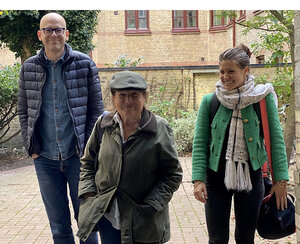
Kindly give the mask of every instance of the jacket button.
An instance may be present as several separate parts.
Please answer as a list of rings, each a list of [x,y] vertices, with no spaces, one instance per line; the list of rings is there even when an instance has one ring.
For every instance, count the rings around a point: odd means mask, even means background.
[[[248,123],[248,119],[244,119],[244,121],[243,119],[244,123]]]
[[[249,137],[251,138],[248,138],[248,141],[251,142],[253,141],[253,138]]]

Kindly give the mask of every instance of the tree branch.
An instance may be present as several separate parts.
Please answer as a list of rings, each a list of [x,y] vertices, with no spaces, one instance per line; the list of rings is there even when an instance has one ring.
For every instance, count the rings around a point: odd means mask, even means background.
[[[294,28],[293,24],[287,22],[283,15],[278,11],[276,10],[269,10],[272,15],[278,20],[288,29],[291,31],[295,30],[294,29]]]
[[[257,30],[261,30],[271,32],[277,32],[279,31],[275,29],[273,30],[274,29],[270,29],[259,27],[251,27],[252,28]],[[239,22],[235,21],[235,23],[246,28],[250,28],[249,26]]]
[[[8,127],[2,134],[0,137],[1,140],[6,134],[7,134],[10,129],[10,127]]]
[[[0,141],[0,145],[10,140],[14,137],[18,135],[21,131],[21,129],[18,130],[18,131],[6,139],[2,141]]]

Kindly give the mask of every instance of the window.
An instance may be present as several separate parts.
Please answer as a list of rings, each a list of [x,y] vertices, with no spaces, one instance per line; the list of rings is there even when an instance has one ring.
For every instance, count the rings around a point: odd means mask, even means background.
[[[240,10],[239,13],[238,21],[241,21],[245,19],[246,17],[246,10]]]
[[[265,62],[265,56],[264,55],[260,55],[256,57],[256,63],[259,64],[264,64]]]
[[[239,18],[242,18],[246,16],[246,10],[240,10],[239,13],[240,11]]]
[[[198,28],[198,11],[196,10],[176,10],[172,11],[172,20],[173,18],[172,24],[173,28],[172,31],[173,33],[186,32],[200,32],[200,30]]]
[[[125,34],[136,34],[151,33],[149,29],[149,11],[147,10],[129,10],[125,11],[125,21],[126,27]]]
[[[222,30],[226,29],[227,23],[227,19],[224,15],[223,17],[222,14],[223,10],[211,10],[210,12],[211,22],[211,26],[210,30]]]

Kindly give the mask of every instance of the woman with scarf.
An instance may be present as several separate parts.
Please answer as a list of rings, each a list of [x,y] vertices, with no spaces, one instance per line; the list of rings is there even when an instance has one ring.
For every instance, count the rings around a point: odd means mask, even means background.
[[[277,110],[277,97],[271,84],[265,84],[255,85],[253,76],[249,74],[249,69],[251,52],[245,45],[241,44],[237,47],[228,49],[219,56],[220,79],[216,84],[216,96],[220,103],[219,107],[212,121],[210,121],[211,104],[213,93],[204,96],[199,109],[194,138],[192,160],[192,180],[194,184],[194,197],[205,204],[206,219],[209,236],[209,243],[229,243],[229,224],[232,199],[233,197],[236,224],[235,231],[235,243],[246,244],[254,244],[255,230],[261,204],[264,194],[264,187],[261,168],[268,157],[264,147],[260,121],[253,106],[265,97],[266,102],[271,142],[274,177],[276,182],[269,193],[275,194],[278,208],[283,209],[287,207],[287,181],[289,180],[287,159],[282,131]]]

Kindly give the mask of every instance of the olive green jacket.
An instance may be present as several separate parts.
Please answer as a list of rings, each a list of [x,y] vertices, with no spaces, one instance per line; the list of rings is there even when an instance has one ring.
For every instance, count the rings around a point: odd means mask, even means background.
[[[77,234],[82,240],[86,240],[104,213],[109,210],[109,205],[115,196],[117,198],[120,214],[122,244],[136,242],[155,242],[164,243],[170,239],[170,225],[168,207],[168,203],[179,186],[182,179],[182,169],[179,161],[172,131],[165,120],[144,109],[140,125],[137,131],[130,136],[124,145],[120,133],[119,124],[114,122],[112,113],[102,119],[99,118],[87,143],[84,155],[81,161],[82,165],[79,186],[79,197],[88,192],[94,192],[97,196],[88,198],[82,201],[79,212],[79,230]],[[152,206],[153,214],[144,211],[141,205]],[[99,136],[100,127],[104,128],[101,146]],[[97,167],[96,171],[94,165],[95,160]]]
[[[209,94],[204,96],[198,112],[194,138],[192,158],[192,181],[198,180],[205,181],[207,167],[216,172],[218,171],[220,158],[223,146],[227,145],[224,141],[226,130],[231,120],[232,114],[232,110],[226,108],[221,104],[212,122],[211,127],[209,124],[209,117],[212,94]],[[265,97],[266,102],[271,144],[273,173],[274,173],[274,181],[283,180],[289,180],[287,159],[282,130],[279,119],[277,108],[272,94],[270,94]],[[248,150],[249,156],[253,170],[258,170],[267,160],[267,155],[262,137],[260,131],[260,122],[254,109],[252,104],[241,110],[244,124],[244,133]],[[211,134],[211,141],[210,138],[210,132]]]

